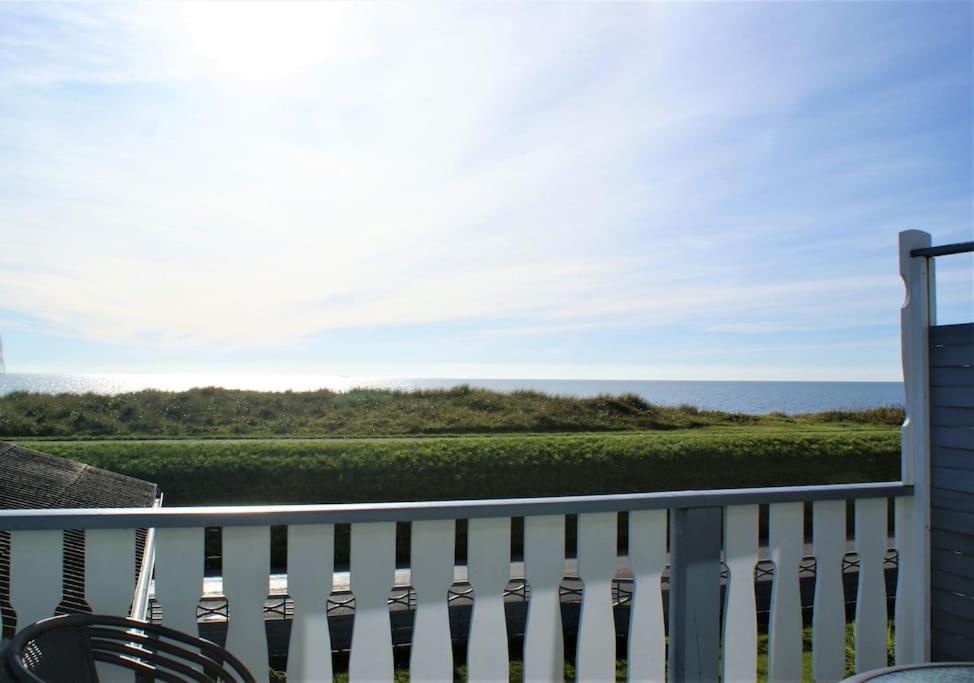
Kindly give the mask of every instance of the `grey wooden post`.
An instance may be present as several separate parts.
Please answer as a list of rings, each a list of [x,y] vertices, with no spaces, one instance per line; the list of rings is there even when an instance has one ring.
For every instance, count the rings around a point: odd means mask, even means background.
[[[672,681],[716,681],[718,677],[720,627],[720,570],[722,507],[701,507],[673,509],[670,515],[670,541],[671,547],[669,605],[669,661],[668,678]]]

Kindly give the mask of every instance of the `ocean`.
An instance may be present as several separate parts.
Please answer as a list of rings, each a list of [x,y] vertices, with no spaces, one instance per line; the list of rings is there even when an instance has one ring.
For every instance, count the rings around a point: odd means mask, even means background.
[[[757,414],[779,411],[789,413],[904,405],[904,390],[901,382],[756,381],[602,380],[540,379],[456,379],[310,375],[216,375],[194,374],[121,375],[70,375],[8,373],[0,375],[0,396],[17,390],[44,393],[79,393],[90,392],[111,394],[150,388],[173,391],[205,386],[271,391],[303,391],[324,388],[340,391],[361,387],[406,390],[445,388],[465,384],[499,391],[534,390],[551,394],[586,397],[602,394],[636,394],[650,402],[666,405],[691,404],[704,409]]]

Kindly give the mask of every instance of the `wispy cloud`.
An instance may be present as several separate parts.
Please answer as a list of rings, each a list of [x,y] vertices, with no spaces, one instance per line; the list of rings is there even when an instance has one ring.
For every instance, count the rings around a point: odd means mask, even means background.
[[[952,63],[972,37],[947,4],[928,16],[939,32],[914,31],[915,13],[854,5],[492,5],[471,7],[274,3],[181,3],[171,5],[0,5],[0,212],[0,309],[25,312],[66,334],[111,344],[147,344],[189,350],[217,345],[272,347],[336,330],[471,322],[483,336],[562,336],[596,330],[689,326],[700,332],[785,334],[894,324],[902,294],[895,269],[895,229],[924,226],[946,241],[971,230],[970,169],[950,146],[970,142],[970,65]]]

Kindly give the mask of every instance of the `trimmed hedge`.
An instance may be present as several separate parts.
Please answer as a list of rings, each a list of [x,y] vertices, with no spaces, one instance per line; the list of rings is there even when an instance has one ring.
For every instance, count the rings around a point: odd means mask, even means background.
[[[167,506],[234,504],[317,503],[523,497],[893,480],[899,478],[899,434],[895,430],[810,432],[686,431],[564,436],[516,436],[357,440],[277,441],[235,441],[31,442],[24,445],[160,484]],[[285,529],[273,527],[271,561],[274,571],[283,571],[287,554]],[[336,565],[348,566],[349,525],[335,527]],[[221,554],[219,531],[207,533],[207,569],[217,572]],[[409,562],[409,525],[399,524],[397,534],[397,562]],[[524,525],[516,518],[512,527],[512,552],[520,556]],[[466,523],[457,524],[457,558],[465,560]],[[566,519],[566,551],[575,552],[575,518]],[[618,548],[627,548],[626,514],[618,519]]]
[[[138,442],[23,442],[40,450],[157,483],[166,496],[166,505],[316,503],[549,496],[893,480],[899,478],[899,433],[894,430],[808,432],[732,431],[711,430],[609,434],[354,440],[199,442],[180,441]]]

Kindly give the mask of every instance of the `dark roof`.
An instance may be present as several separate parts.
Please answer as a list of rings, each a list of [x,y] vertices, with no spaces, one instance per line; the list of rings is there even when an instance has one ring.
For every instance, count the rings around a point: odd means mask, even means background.
[[[0,441],[0,509],[86,508],[131,507],[148,507],[153,505],[158,490],[155,484],[6,442]]]
[[[150,507],[155,503],[157,488],[155,484],[6,442],[0,441],[0,509]],[[67,613],[91,610],[85,600],[85,538],[83,530],[65,530],[63,538],[63,598],[56,613]],[[10,532],[0,530],[0,614],[3,626],[0,637],[11,638],[17,627],[16,618],[9,605]],[[136,530],[132,560],[133,576],[137,578],[146,537],[145,530]]]

